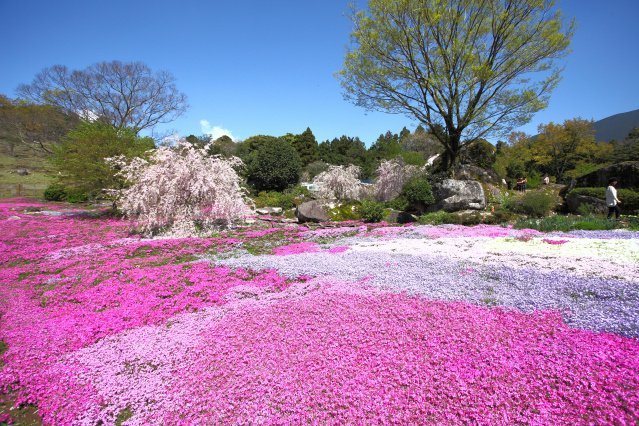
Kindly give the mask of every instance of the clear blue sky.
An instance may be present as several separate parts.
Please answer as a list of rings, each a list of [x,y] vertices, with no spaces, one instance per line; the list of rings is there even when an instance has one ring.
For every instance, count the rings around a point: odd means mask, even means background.
[[[0,93],[12,96],[18,84],[28,82],[43,68],[57,63],[78,69],[103,60],[142,61],[152,68],[168,70],[177,78],[178,88],[188,95],[190,107],[185,115],[160,130],[175,129],[180,135],[199,134],[216,127],[229,130],[235,138],[243,139],[256,134],[282,135],[288,132],[300,133],[309,125],[319,141],[343,135],[358,136],[368,144],[388,129],[397,132],[405,125],[413,130],[417,123],[407,117],[380,113],[369,113],[344,101],[334,73],[340,69],[351,29],[348,13],[348,0],[286,0],[140,1],[0,0],[0,22],[3,34],[0,41]],[[558,0],[559,6],[567,17],[574,17],[578,25],[561,83],[554,93],[548,109],[537,114],[530,124],[521,129],[533,134],[539,123],[577,117],[600,119],[613,114],[639,108],[639,0]]]

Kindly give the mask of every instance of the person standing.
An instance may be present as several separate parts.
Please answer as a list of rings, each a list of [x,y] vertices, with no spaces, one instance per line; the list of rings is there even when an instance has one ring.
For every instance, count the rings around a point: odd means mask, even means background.
[[[550,179],[548,175],[546,175],[548,174],[544,175],[543,180],[543,184],[545,185],[549,185],[550,181]]]
[[[610,178],[608,182],[608,186],[606,192],[606,203],[608,207],[608,213],[607,217],[609,220],[614,212],[615,218],[619,220],[620,212],[618,205],[622,202],[617,198],[617,192],[616,187],[618,183],[617,178]]]

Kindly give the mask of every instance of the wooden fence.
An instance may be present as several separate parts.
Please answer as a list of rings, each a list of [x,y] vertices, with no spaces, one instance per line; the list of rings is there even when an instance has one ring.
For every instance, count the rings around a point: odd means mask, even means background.
[[[0,198],[21,197],[35,197],[42,198],[45,190],[49,184],[39,183],[15,183],[17,184],[0,183]]]

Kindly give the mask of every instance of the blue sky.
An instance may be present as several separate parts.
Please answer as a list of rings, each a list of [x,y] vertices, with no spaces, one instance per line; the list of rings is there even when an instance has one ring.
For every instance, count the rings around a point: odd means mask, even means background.
[[[351,28],[348,18],[348,0],[324,0],[146,1],[0,0],[0,24],[4,34],[0,39],[0,93],[13,96],[18,83],[28,83],[41,68],[58,64],[78,69],[103,60],[143,61],[153,69],[169,70],[177,79],[177,87],[188,95],[190,107],[185,115],[160,129],[164,131],[176,130],[180,135],[201,134],[217,127],[229,130],[234,138],[243,139],[256,134],[282,135],[288,132],[299,133],[310,126],[319,141],[343,135],[358,136],[369,145],[385,130],[399,131],[404,125],[413,130],[417,123],[405,116],[367,112],[343,100],[340,87],[334,75],[341,67]],[[576,18],[577,29],[560,86],[554,91],[549,107],[536,115],[531,123],[521,129],[533,134],[539,123],[577,117],[600,119],[610,115],[639,108],[639,47],[639,0],[559,0],[558,4],[566,16]]]

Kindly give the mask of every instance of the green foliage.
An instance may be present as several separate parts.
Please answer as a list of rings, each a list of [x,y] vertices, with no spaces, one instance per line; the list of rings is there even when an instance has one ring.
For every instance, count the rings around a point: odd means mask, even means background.
[[[396,198],[392,200],[385,203],[385,206],[392,209],[402,211],[408,210],[409,204],[408,200],[404,197],[400,195]]]
[[[303,166],[306,166],[315,161],[319,160],[319,155],[318,144],[315,137],[310,128],[307,128],[303,133],[296,135],[292,138],[292,143],[299,155]]]
[[[250,155],[247,166],[247,175],[249,183],[254,186],[257,190],[276,190],[280,191],[298,182],[302,167],[301,161],[299,155],[290,143],[282,139],[273,138],[261,141]]]
[[[322,161],[314,161],[306,166],[302,174],[304,180],[308,181],[312,181],[314,177],[329,169],[329,165]]]
[[[462,161],[485,169],[491,169],[495,163],[496,159],[496,148],[489,142],[483,139],[479,139],[466,146],[463,153]]]
[[[490,224],[502,224],[510,222],[514,220],[518,216],[513,213],[505,209],[496,209],[493,213],[484,217],[483,223]]]
[[[337,206],[332,209],[328,210],[328,215],[332,221],[340,221],[359,220],[362,218],[360,212],[360,202],[350,202],[348,203],[344,203]]]
[[[359,213],[362,219],[366,222],[376,223],[382,221],[384,217],[384,204],[382,203],[370,200],[364,200],[359,207]]]
[[[65,188],[62,184],[58,183],[52,183],[45,189],[44,196],[45,200],[50,201],[64,201],[66,198],[66,192]]]
[[[154,148],[153,139],[138,137],[134,131],[127,129],[117,129],[109,125],[96,121],[94,122],[83,122],[63,139],[62,143],[54,147],[54,154],[51,162],[60,174],[60,182],[69,190],[73,187],[74,199],[83,198],[76,195],[82,193],[93,197],[101,194],[102,189],[119,188],[123,185],[122,179],[116,176],[114,171],[103,159],[122,155],[129,158],[144,156],[147,151]]]
[[[519,126],[529,121],[532,115],[546,106],[550,92],[557,86],[560,71],[553,62],[566,53],[573,33],[572,25],[566,27],[560,13],[556,11],[552,1],[527,0],[512,2],[491,1],[483,2],[460,0],[369,0],[367,9],[354,15],[353,47],[347,54],[339,76],[347,99],[364,108],[394,113],[406,113],[435,130],[435,136],[446,149],[442,165],[445,170],[456,164],[456,159],[467,140]]]
[[[506,208],[516,213],[520,213],[535,217],[542,217],[548,215],[555,204],[555,197],[543,191],[528,191],[523,196],[510,198],[505,204]]]
[[[418,223],[423,224],[431,225],[452,224],[456,224],[468,226],[476,225],[484,222],[484,219],[481,213],[477,212],[467,213],[462,214],[456,213],[451,213],[443,211],[436,211],[438,212],[433,212],[422,215],[418,218]]]
[[[401,195],[409,204],[408,208],[419,212],[424,211],[424,209],[429,205],[434,203],[435,201],[430,183],[425,176],[418,176],[409,180],[404,186]]]
[[[370,177],[374,173],[375,167],[375,163],[367,151],[365,145],[359,138],[355,137],[342,136],[339,138],[334,138],[333,140],[320,143],[318,148],[321,160],[329,164],[338,165],[346,165],[353,164],[360,167],[361,177]]]
[[[630,189],[620,188],[617,192],[618,197],[621,201],[620,207],[623,211],[630,212],[639,211],[639,192]],[[600,187],[586,187],[582,188],[575,188],[570,192],[573,193],[605,200],[605,196],[606,188]]]
[[[271,191],[263,191],[258,194],[258,196],[253,199],[256,207],[280,207],[286,210],[292,209],[306,200],[310,199],[310,192],[305,188],[297,185],[296,187],[287,189],[283,192]]]
[[[589,216],[585,217],[573,216],[567,216],[555,215],[557,216],[546,217],[539,219],[521,219],[514,224],[514,228],[519,229],[535,229],[543,232],[560,231],[565,232],[575,230],[609,230],[617,228],[620,226],[618,222],[596,217]]]

